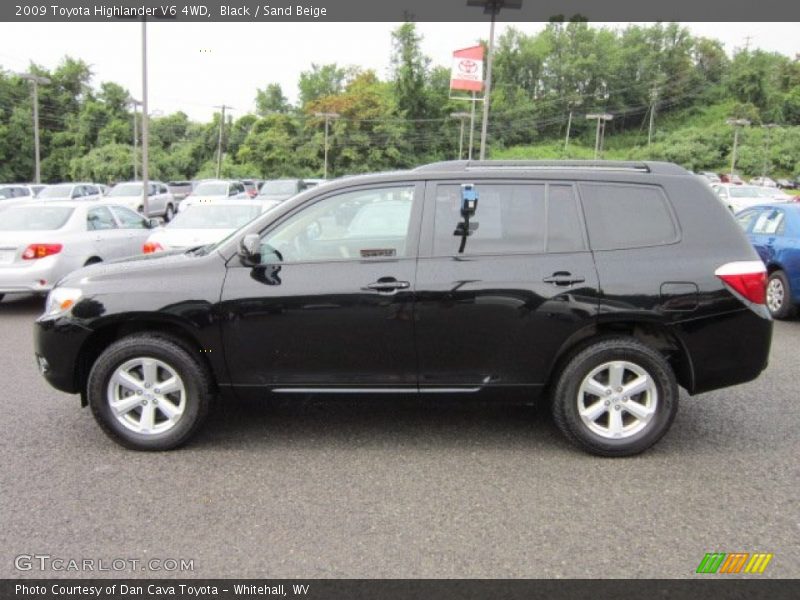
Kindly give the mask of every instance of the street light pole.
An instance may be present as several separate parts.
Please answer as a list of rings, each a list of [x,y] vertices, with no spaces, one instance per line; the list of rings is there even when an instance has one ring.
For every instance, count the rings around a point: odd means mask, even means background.
[[[34,123],[35,168],[35,183],[39,184],[41,181],[40,156],[39,122],[38,113],[38,84],[46,85],[50,83],[50,79],[30,73],[19,73],[20,78],[33,82],[32,91],[33,117]]]
[[[147,74],[147,47],[146,24],[146,18],[142,18],[142,125],[142,181],[143,197],[142,201],[143,215],[145,218],[149,218],[149,136],[148,101]]]
[[[225,117],[225,113],[226,109],[233,109],[233,106],[222,105],[214,106],[214,108],[220,108],[221,112],[220,125],[218,138],[217,161],[216,176],[217,180],[220,176],[222,156],[222,144],[223,132]]]
[[[730,175],[733,176],[735,172],[736,157],[738,145],[739,128],[742,126],[748,126],[751,124],[749,120],[745,119],[727,119],[726,123],[734,127],[734,142],[732,151],[732,155]]]
[[[127,100],[133,107],[133,179],[135,182],[138,178],[138,142],[137,111],[137,107],[142,105],[142,102],[129,96]]]
[[[313,114],[317,117],[323,117],[325,120],[324,149],[324,166],[323,179],[327,179],[328,161],[328,148],[329,126],[330,119],[336,119],[340,117],[339,113],[329,112],[316,112]]]
[[[476,7],[482,7],[485,13],[490,13],[490,33],[488,49],[486,81],[484,88],[484,94],[483,115],[481,129],[481,138],[479,159],[484,161],[486,152],[486,145],[488,125],[489,107],[489,100],[491,92],[492,76],[494,36],[496,16],[502,8],[515,9],[521,8],[522,0],[467,0],[467,6]]]
[[[464,131],[465,119],[470,118],[470,113],[464,112],[457,112],[449,114],[451,118],[455,118],[460,120],[459,148],[458,160],[461,160],[463,153],[463,145]]]

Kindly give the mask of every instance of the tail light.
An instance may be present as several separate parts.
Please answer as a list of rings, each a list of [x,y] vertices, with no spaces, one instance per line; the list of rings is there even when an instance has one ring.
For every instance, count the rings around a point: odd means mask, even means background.
[[[150,241],[144,243],[143,248],[143,253],[147,254],[162,251],[165,249],[157,242],[148,242]]]
[[[23,260],[31,260],[43,258],[51,255],[58,254],[63,248],[62,244],[30,244],[24,251],[21,256]]]
[[[729,288],[749,302],[762,305],[765,303],[765,294],[767,278],[766,268],[761,261],[742,261],[728,263],[719,267],[714,274],[723,281]]]

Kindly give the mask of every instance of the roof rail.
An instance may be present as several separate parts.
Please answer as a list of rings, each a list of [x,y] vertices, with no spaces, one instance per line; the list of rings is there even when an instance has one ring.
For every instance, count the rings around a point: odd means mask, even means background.
[[[432,172],[465,172],[476,169],[487,170],[582,170],[586,169],[612,171],[633,171],[645,173],[678,174],[684,174],[685,170],[681,167],[672,163],[643,161],[567,160],[499,160],[469,161],[462,160],[437,162],[416,167],[413,171]]]

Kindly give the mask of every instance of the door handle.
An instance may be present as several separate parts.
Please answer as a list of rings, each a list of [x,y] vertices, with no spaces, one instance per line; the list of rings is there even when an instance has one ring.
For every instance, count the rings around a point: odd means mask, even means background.
[[[580,276],[572,275],[570,272],[560,271],[554,273],[550,276],[543,278],[543,282],[552,284],[558,286],[566,286],[584,282],[585,278]]]
[[[366,288],[381,293],[386,293],[391,294],[400,289],[406,289],[410,287],[410,283],[406,281],[399,281],[393,278],[382,278],[377,281],[366,285]]]

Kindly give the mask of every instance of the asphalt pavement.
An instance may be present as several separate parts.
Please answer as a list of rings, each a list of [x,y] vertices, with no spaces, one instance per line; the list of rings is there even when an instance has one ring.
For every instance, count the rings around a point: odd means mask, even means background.
[[[766,552],[775,554],[762,577],[800,577],[800,392],[800,321],[777,322],[769,368],[756,382],[695,397],[682,393],[679,414],[667,436],[646,454],[628,459],[601,459],[585,454],[564,441],[544,410],[492,400],[306,398],[220,405],[200,434],[182,450],[158,454],[127,451],[107,439],[77,398],[52,390],[37,372],[32,349],[32,324],[44,304],[39,298],[5,299],[0,310],[0,577],[129,577],[420,578],[691,577],[706,552]],[[50,560],[64,568],[86,559],[109,566],[115,560],[127,561],[123,571],[54,571]],[[192,561],[193,571],[163,570],[179,560]]]

